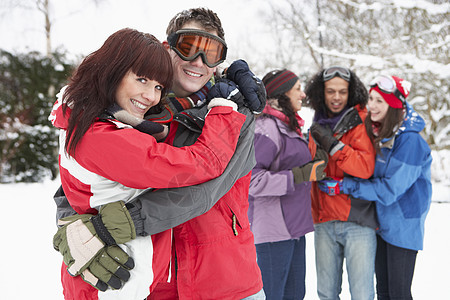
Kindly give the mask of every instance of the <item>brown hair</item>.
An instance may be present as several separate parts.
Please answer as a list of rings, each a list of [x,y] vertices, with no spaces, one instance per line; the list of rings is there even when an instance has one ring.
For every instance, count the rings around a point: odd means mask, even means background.
[[[169,23],[166,32],[167,36],[179,30],[187,23],[192,21],[196,22],[207,31],[211,31],[215,30],[221,39],[225,40],[224,36],[225,34],[220,20],[216,13],[211,10],[207,8],[192,8],[188,10],[184,10],[173,17]]]
[[[172,62],[170,56],[159,40],[149,33],[143,33],[133,29],[125,28],[112,34],[97,51],[93,52],[85,58],[69,79],[69,84],[64,94],[63,112],[65,113],[68,107],[72,109],[69,119],[65,149],[67,153],[74,154],[77,145],[85,133],[99,115],[107,108],[116,102],[116,91],[122,79],[130,70],[137,75],[157,81],[164,87],[162,96],[170,90],[173,78]]]
[[[374,135],[373,130],[373,123],[371,119],[371,115],[370,110],[365,120],[365,125],[367,133],[370,138],[377,153],[381,155],[380,141],[386,138],[393,136],[397,127],[403,122],[404,113],[404,109],[392,108],[390,105],[382,122],[380,123],[377,136]]]

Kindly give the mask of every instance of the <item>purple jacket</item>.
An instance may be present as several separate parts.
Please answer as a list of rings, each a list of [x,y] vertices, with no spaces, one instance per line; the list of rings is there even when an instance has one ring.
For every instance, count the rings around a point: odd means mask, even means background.
[[[254,235],[256,244],[296,239],[314,230],[311,209],[311,199],[310,195],[311,183],[305,182],[295,185],[291,169],[311,161],[311,155],[308,149],[308,144],[306,140],[290,129],[281,120],[269,115],[264,115],[256,119],[255,130],[255,154],[257,163],[252,172],[249,194],[249,208],[248,213],[252,231]]]

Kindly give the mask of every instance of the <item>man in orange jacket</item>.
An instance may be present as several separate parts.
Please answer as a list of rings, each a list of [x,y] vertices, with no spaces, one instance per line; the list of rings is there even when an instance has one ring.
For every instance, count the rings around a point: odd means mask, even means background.
[[[374,203],[354,198],[342,193],[332,197],[318,189],[317,183],[313,183],[312,192],[312,210],[315,227],[315,250],[316,256],[317,290],[320,299],[338,299],[341,291],[343,261],[345,257],[350,290],[352,299],[370,300],[374,298],[374,266],[376,246],[376,236],[375,231],[377,224]],[[375,162],[375,152],[370,139],[366,132],[364,123],[367,113],[368,92],[355,73],[346,68],[340,67],[330,67],[319,72],[308,83],[305,90],[307,102],[315,111],[313,123],[310,129],[309,149],[314,157],[317,147],[320,147],[329,153],[329,160],[325,171],[328,177],[339,178],[350,176],[362,178],[368,178],[373,174]],[[340,185],[330,186],[330,190],[338,189]]]

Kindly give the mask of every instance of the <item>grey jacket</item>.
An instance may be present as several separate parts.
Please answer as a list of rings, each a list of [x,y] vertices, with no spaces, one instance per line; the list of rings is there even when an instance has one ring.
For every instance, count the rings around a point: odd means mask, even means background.
[[[242,128],[235,152],[227,167],[222,175],[212,180],[198,185],[180,188],[162,189],[154,191],[150,190],[140,195],[131,202],[127,203],[127,207],[135,224],[137,235],[143,236],[155,234],[177,226],[206,212],[213,207],[220,198],[228,192],[238,179],[248,174],[256,164],[253,146],[255,121],[253,115],[248,108],[242,106],[237,110],[247,116]],[[174,116],[174,121],[180,122],[173,145],[179,147],[193,144],[200,134],[207,111],[207,106],[190,109]],[[60,219],[77,213],[70,207],[61,186],[53,197],[57,207],[56,219]]]

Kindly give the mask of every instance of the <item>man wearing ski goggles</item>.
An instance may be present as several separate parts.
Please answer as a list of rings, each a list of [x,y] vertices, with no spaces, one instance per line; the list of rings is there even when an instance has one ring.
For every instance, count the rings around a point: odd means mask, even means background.
[[[370,88],[382,93],[387,94],[388,98],[387,98],[391,106],[395,108],[402,108],[405,103],[406,99],[405,95],[398,89],[395,80],[390,76],[384,75],[380,75],[375,78],[370,84]],[[395,99],[390,99],[389,96],[394,95],[396,99],[401,101],[395,101]]]
[[[348,82],[350,82],[350,80],[351,74],[349,69],[341,67],[335,66],[334,66],[326,69],[323,73],[323,81],[325,82],[334,78],[337,76],[338,76]]]
[[[193,29],[181,29],[169,35],[167,40],[171,49],[177,53],[180,58],[186,61],[192,61],[201,56],[202,60],[207,66],[211,68],[215,67],[221,63],[226,59],[227,50],[227,46],[224,40],[217,36],[201,30]]]

